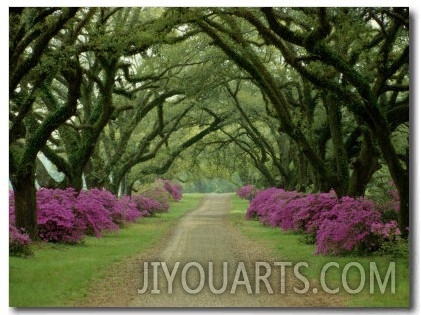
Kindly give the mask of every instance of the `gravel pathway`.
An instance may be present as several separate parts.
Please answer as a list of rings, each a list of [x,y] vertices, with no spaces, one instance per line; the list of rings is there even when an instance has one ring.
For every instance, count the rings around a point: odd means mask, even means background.
[[[229,224],[227,215],[230,209],[230,194],[210,194],[205,196],[198,208],[185,215],[179,222],[168,241],[157,246],[153,251],[139,255],[112,266],[104,279],[94,284],[84,303],[78,306],[90,307],[94,306],[111,307],[316,307],[341,306],[344,302],[340,297],[310,290],[304,294],[297,294],[293,289],[303,289],[304,283],[292,274],[292,267],[286,267],[282,278],[280,266],[275,267],[273,262],[283,262],[282,258],[274,256],[270,251],[259,246],[245,237]],[[269,267],[271,269],[270,276],[265,277]],[[144,281],[147,274],[147,287]],[[259,267],[255,262],[262,262]],[[168,279],[173,279],[170,285]],[[310,283],[310,288],[315,287]]]

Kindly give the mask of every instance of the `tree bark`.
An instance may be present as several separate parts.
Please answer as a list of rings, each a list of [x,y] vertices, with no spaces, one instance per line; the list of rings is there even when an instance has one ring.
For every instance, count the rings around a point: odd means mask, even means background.
[[[361,145],[360,152],[357,158],[352,164],[353,172],[350,178],[347,193],[348,196],[352,196],[356,197],[360,196],[364,196],[366,188],[371,179],[372,175],[380,168],[380,164],[378,163],[379,153],[376,148],[369,130],[365,129],[362,130],[363,141]]]
[[[35,175],[35,165],[32,163],[21,169],[13,176],[11,180],[14,192],[15,212],[15,224],[17,228],[21,228],[28,234],[31,239],[36,239],[38,235],[37,210],[36,198]]]

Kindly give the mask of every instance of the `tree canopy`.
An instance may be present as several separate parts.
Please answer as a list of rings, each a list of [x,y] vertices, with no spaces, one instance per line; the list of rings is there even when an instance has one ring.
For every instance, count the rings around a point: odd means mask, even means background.
[[[84,183],[89,187],[106,187],[114,193],[130,194],[135,182],[147,182],[158,176],[186,182],[209,178],[224,178],[236,185],[254,183],[259,186],[274,186],[303,191],[335,191],[338,196],[365,196],[368,187],[383,174],[394,182],[399,192],[401,207],[400,227],[404,232],[409,222],[409,8],[152,8],[9,8],[9,157],[10,181],[14,190],[17,226],[25,228],[33,238],[36,234],[36,185],[82,189]],[[46,159],[64,176],[61,182],[51,178],[43,163]]]

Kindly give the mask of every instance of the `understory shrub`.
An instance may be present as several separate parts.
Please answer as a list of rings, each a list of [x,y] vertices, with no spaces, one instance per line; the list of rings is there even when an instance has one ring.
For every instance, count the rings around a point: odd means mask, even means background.
[[[42,188],[37,191],[37,204],[38,236],[40,240],[50,242],[75,244],[81,242],[85,235],[102,236],[104,232],[116,232],[129,222],[133,222],[142,217],[149,216],[155,212],[169,211],[160,202],[150,199],[144,202],[125,196],[118,198],[105,189],[95,189],[85,190],[78,193],[73,188],[61,189],[50,189]],[[18,230],[15,226],[14,193],[10,190],[9,195],[9,250],[11,255],[29,254],[30,239],[26,234]]]
[[[158,186],[160,184],[162,184],[164,189],[171,195],[174,201],[180,201],[182,198],[182,186],[179,184],[175,183],[170,180],[162,179],[158,179],[157,182]]]
[[[15,227],[15,223],[14,202],[14,195],[13,191],[9,191],[9,255],[14,256],[27,256],[32,254],[31,241],[28,235],[23,231]]]
[[[158,207],[155,206],[156,204],[152,207],[153,211],[149,215],[153,215],[157,213],[161,213],[168,212],[169,208],[169,201],[172,197],[169,192],[165,189],[163,184],[159,181],[155,181],[154,183],[142,186],[139,191],[142,196],[155,201],[161,205]]]
[[[135,204],[138,210],[142,217],[147,217],[152,216],[156,213],[163,212],[162,209],[162,204],[154,199],[148,198],[142,195],[136,194],[131,197],[131,201]]]
[[[286,220],[289,213],[283,213],[282,211],[285,205],[291,200],[302,196],[302,193],[294,191],[286,191],[282,189],[278,188],[270,188],[258,192],[254,199],[251,202],[246,214],[246,219],[257,218],[266,225],[269,225],[273,227],[278,225],[282,220]]]
[[[75,211],[74,211],[76,203],[76,193],[71,187],[64,190],[58,189],[48,189],[42,188],[37,191],[37,200],[38,214],[37,212],[39,235],[40,239],[45,241],[52,242],[70,243],[73,244],[80,242],[82,239],[86,229],[87,223],[84,217],[76,215]]]
[[[113,223],[121,227],[125,225],[129,222],[134,222],[143,215],[138,211],[135,203],[131,201],[130,197],[126,196],[122,196],[121,198],[118,198],[110,192],[104,189],[92,189],[81,192],[78,198],[78,208],[83,207],[85,198],[89,203],[89,199],[95,200],[98,205],[99,209],[103,210],[100,206],[104,207],[106,219],[107,222],[111,219]],[[109,223],[105,223],[103,224],[108,225],[109,230],[115,230],[115,226]],[[104,229],[105,231],[107,228],[105,225]]]
[[[302,234],[301,240],[307,243],[315,243],[317,247],[315,254],[334,255],[344,255],[353,253],[362,254],[372,253],[382,248],[394,248],[399,239],[400,232],[396,220],[390,220],[390,215],[385,216],[386,210],[389,211],[392,205],[392,211],[396,212],[396,200],[386,206],[379,207],[370,199],[345,197],[338,200],[334,192],[313,194],[305,194],[294,191],[287,191],[277,188],[269,188],[259,192],[251,202],[246,214],[247,219],[257,218],[263,224]]]
[[[14,256],[28,256],[32,254],[31,243],[31,241],[28,235],[22,231],[18,230],[14,225],[14,222],[13,224],[9,223],[9,255]]]
[[[292,201],[291,203],[297,204],[297,210],[294,215],[293,228],[296,231],[302,232],[308,234],[316,236],[316,233],[320,225],[322,220],[324,220],[328,211],[329,211],[337,204],[338,200],[334,191],[329,193],[309,194],[302,198]]]
[[[84,221],[86,225],[85,234],[100,238],[104,232],[111,231],[118,232],[118,225],[113,222],[111,213],[113,208],[117,202],[112,194],[105,190],[94,189],[86,191],[80,191],[73,209],[76,216]]]
[[[134,222],[140,218],[144,217],[137,207],[136,203],[132,201],[132,199],[128,196],[122,196],[117,203],[111,212],[113,222],[120,226],[123,226],[130,222]]]
[[[254,186],[252,185],[247,185],[238,189],[237,192],[236,191],[238,197],[242,199],[246,199],[250,201],[254,199],[259,190]]]
[[[357,251],[359,253],[371,252],[377,248],[379,244],[373,234],[369,233],[372,225],[380,222],[381,216],[379,212],[375,210],[375,206],[373,202],[369,200],[361,198],[356,199],[348,197],[343,197],[340,202],[335,205],[331,210],[324,214],[325,218],[321,223],[317,232],[317,238],[316,242],[317,246],[316,254],[326,254],[341,255]]]

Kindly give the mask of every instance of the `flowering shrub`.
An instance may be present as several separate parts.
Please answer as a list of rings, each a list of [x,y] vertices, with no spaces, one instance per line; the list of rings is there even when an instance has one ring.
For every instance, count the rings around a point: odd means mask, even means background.
[[[111,214],[113,208],[116,202],[115,197],[109,192],[105,190],[93,189],[86,191],[81,191],[78,196],[74,205],[74,211],[76,218],[84,221],[86,225],[85,235],[94,235],[98,238],[102,236],[102,232],[107,231],[111,231],[118,232],[118,226],[113,222]]]
[[[254,186],[252,185],[247,185],[238,189],[236,193],[237,193],[237,196],[243,199],[246,199],[250,201],[255,197],[259,190]]]
[[[10,190],[9,193],[9,224],[15,225],[15,217],[14,204],[15,206],[14,199],[14,194],[13,190]]]
[[[174,201],[180,201],[182,198],[182,186],[173,182],[169,180],[160,179],[156,182],[161,183],[162,183],[163,187],[172,197]]]
[[[133,222],[140,217],[141,217],[141,213],[137,209],[136,204],[132,203],[129,196],[124,196],[120,199],[118,198],[110,192],[104,189],[91,189],[87,191],[82,191],[78,199],[92,198],[92,200],[96,200],[98,204],[102,205],[105,209],[106,212],[105,215],[110,218],[105,221],[111,220],[115,225],[124,226],[128,222]],[[110,225],[110,230],[115,230],[114,226]],[[83,201],[82,204],[83,207]]]
[[[181,186],[174,184],[169,181],[161,181],[163,182],[149,187],[145,191],[146,196],[137,195],[132,198],[125,196],[119,199],[107,190],[101,189],[92,189],[78,193],[70,187],[64,190],[40,188],[37,192],[37,214],[39,237],[42,241],[74,244],[81,241],[84,235],[93,235],[100,238],[106,230],[117,232],[120,226],[124,226],[128,222],[133,222],[141,217],[150,216],[160,212],[167,212],[169,208],[169,199],[171,195],[174,200],[181,200]],[[11,255],[25,255],[30,253],[30,240],[28,236],[17,229],[15,225],[14,192],[10,190],[9,195],[9,251]]]
[[[397,212],[400,210],[400,200],[399,193],[393,181],[391,181],[389,182],[390,188],[387,192],[391,199],[389,203],[389,204],[391,208],[392,209]]]
[[[350,253],[354,251],[360,252],[369,252],[378,248],[378,240],[371,232],[372,225],[381,221],[381,214],[375,210],[375,206],[373,202],[369,200],[361,198],[356,199],[349,197],[343,197],[340,203],[336,204],[330,211],[326,212],[317,232],[317,238],[316,242],[317,246],[316,254],[329,254],[340,255]]]
[[[143,217],[142,213],[139,211],[135,202],[133,202],[129,196],[123,196],[119,199],[117,199],[117,203],[111,212],[112,219],[114,223],[118,224],[119,226],[123,226],[129,222],[134,222],[139,218]]]
[[[132,202],[130,197],[125,196],[119,199],[106,190],[94,189],[86,191],[81,191],[78,195],[73,188],[68,188],[64,190],[58,189],[47,189],[43,188],[37,191],[37,215],[39,234],[39,238],[44,241],[75,244],[81,241],[84,235],[94,235],[97,237],[101,237],[104,231],[112,231],[117,232],[119,226],[123,226],[128,222],[133,222],[143,215],[138,211],[136,203]],[[25,245],[26,236],[18,231],[15,227],[14,195],[12,190],[9,194],[9,227],[10,233],[9,242],[11,246],[11,251],[16,251],[16,247],[20,244]]]
[[[31,241],[29,237],[25,232],[18,229],[15,225],[14,199],[14,192],[9,190],[9,255],[16,256],[27,256],[32,254]]]
[[[153,199],[148,198],[144,196],[138,194],[133,196],[132,195],[131,200],[136,206],[141,216],[144,217],[152,216],[156,213],[162,212],[162,204],[159,202]]]
[[[254,199],[250,203],[250,205],[246,213],[246,219],[258,218],[264,224],[272,226],[276,226],[280,224],[282,220],[284,220],[288,214],[283,213],[283,210],[286,204],[291,200],[302,196],[302,194],[298,192],[294,191],[286,191],[282,189],[276,188],[270,188],[258,192]]]
[[[76,203],[76,193],[71,187],[64,190],[56,189],[47,189],[43,188],[37,191],[38,220],[39,236],[42,240],[52,242],[77,243],[82,240],[86,227],[86,222],[84,218],[74,214],[74,206]]]
[[[290,201],[287,207],[295,208],[292,222],[290,226],[284,226],[285,229],[290,229],[298,232],[302,232],[308,234],[315,235],[321,222],[325,218],[324,214],[332,209],[339,201],[333,192],[329,193],[309,194],[304,197]]]
[[[396,187],[392,181],[389,181],[389,188],[386,192],[388,197],[383,200],[380,200],[376,205],[377,209],[382,215],[382,221],[386,222],[395,221],[398,219],[398,213],[400,209],[400,199],[399,194]]]
[[[386,247],[394,248],[393,244],[400,240],[400,232],[396,220],[391,220],[386,216],[384,210],[396,212],[396,207],[390,210],[390,206],[385,208],[382,204],[381,208],[369,199],[344,197],[339,202],[334,191],[329,193],[307,194],[275,188],[270,188],[258,192],[251,202],[246,214],[247,219],[257,218],[264,224],[273,227],[277,226],[284,230],[303,233],[305,243],[316,243],[317,247],[316,254],[341,255],[355,252],[361,254],[369,253]],[[250,186],[239,192],[241,196],[246,196]],[[397,206],[396,195],[392,195],[393,204]]]
[[[9,255],[16,256],[27,256],[32,254],[32,250],[30,246],[31,245],[31,241],[29,237],[26,233],[22,232],[15,227],[14,224],[9,223]]]
[[[386,223],[380,222],[376,222],[371,225],[371,233],[372,233],[378,236],[384,240],[392,241],[396,241],[399,240],[399,236],[401,235],[401,231],[399,230],[397,222],[394,220],[391,221]]]
[[[160,205],[159,207],[155,207],[156,204],[154,205],[152,214],[159,213],[168,212],[169,208],[169,201],[171,197],[171,196],[168,192],[159,181],[157,181],[152,184],[143,186],[140,191],[140,194],[144,197],[151,199],[159,203]]]

